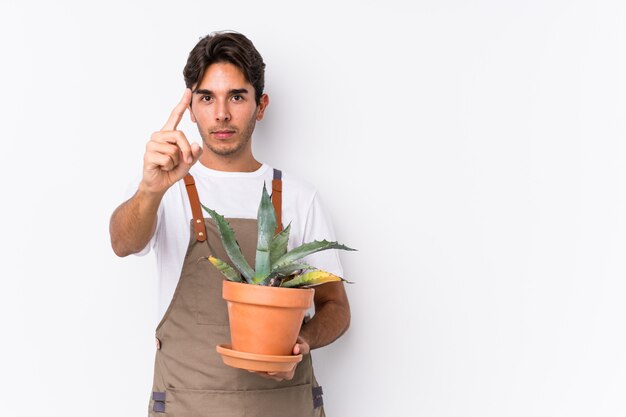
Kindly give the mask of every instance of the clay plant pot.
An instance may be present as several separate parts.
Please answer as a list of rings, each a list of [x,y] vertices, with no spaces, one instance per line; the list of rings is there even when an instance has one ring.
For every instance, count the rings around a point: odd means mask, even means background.
[[[273,287],[232,282],[225,280],[223,284],[223,297],[227,302],[231,336],[232,349],[236,351],[266,355],[292,355],[292,350],[296,342],[306,311],[312,306],[315,289],[309,289]]]

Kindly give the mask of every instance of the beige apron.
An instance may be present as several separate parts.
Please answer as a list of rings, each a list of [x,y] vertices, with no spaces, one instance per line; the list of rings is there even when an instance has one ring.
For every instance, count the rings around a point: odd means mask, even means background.
[[[224,249],[215,224],[212,219],[204,219],[193,177],[187,174],[185,182],[192,210],[191,236],[181,273],[172,301],[156,330],[157,346],[152,394],[149,405],[149,417],[324,417],[322,392],[315,379],[310,355],[305,355],[297,367],[294,378],[290,381],[274,381],[249,372],[224,365],[215,348],[217,344],[230,343],[230,336],[226,304],[221,295],[223,276],[208,261],[200,259],[212,255],[222,259],[229,259]],[[253,266],[255,257],[257,236],[257,221],[253,219],[228,219],[235,232],[245,258]],[[281,189],[280,171],[274,170],[272,200],[277,213],[277,224],[281,227],[280,215]]]

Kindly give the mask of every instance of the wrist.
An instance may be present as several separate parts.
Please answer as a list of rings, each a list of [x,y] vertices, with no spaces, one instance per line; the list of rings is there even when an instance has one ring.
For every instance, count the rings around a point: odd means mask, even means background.
[[[135,202],[138,212],[147,215],[151,216],[156,214],[163,198],[165,191],[153,191],[142,182],[139,185],[136,193],[133,198]]]
[[[159,203],[166,191],[167,190],[156,191],[152,190],[149,186],[144,183],[142,180],[139,184],[137,192],[137,196],[147,201],[151,202],[155,202]]]

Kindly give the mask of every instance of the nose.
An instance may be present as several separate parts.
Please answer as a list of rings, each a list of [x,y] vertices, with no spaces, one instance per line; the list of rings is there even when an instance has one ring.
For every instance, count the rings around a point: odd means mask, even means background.
[[[216,104],[215,110],[215,114],[216,120],[221,122],[226,121],[230,121],[231,117],[229,109],[227,102],[221,101],[223,100],[218,100]]]

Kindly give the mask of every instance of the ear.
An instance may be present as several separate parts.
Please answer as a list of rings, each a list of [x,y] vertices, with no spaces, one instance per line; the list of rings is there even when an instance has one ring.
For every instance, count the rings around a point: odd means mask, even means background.
[[[260,102],[257,107],[258,107],[258,111],[257,113],[256,120],[259,121],[263,119],[265,110],[269,104],[269,97],[267,94],[263,94],[260,98]]]

